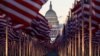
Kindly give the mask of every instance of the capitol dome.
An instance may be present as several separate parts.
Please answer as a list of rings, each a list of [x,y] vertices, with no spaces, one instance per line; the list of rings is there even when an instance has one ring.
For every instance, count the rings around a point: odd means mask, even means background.
[[[48,10],[45,16],[46,17],[55,17],[55,19],[57,19],[57,15],[56,15],[55,11],[51,10]]]
[[[49,24],[54,25],[58,25],[59,24],[56,13],[52,8],[52,5],[50,1],[50,7],[48,11],[46,12],[45,17],[45,18],[48,20]]]
[[[48,21],[50,28],[51,26],[51,31],[49,35],[50,35],[51,41],[49,42],[53,43],[58,35],[59,33],[59,25],[58,18],[55,11],[52,9],[52,5],[50,1],[50,7],[48,11],[46,12],[45,17]]]

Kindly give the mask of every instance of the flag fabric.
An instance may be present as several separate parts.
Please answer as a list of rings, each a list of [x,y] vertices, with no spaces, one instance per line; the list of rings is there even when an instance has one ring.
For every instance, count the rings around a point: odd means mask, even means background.
[[[31,26],[24,28],[24,30],[23,31],[32,36],[36,36],[38,38],[43,40],[44,39],[50,40],[49,39],[49,37],[50,29],[47,22],[48,22],[45,18],[45,17],[40,14],[39,14],[36,19],[33,19],[31,25]],[[14,26],[17,28],[22,27],[22,24],[18,24],[20,25]]]
[[[16,22],[26,25],[30,25],[32,21],[32,19],[35,19],[37,17],[38,13],[38,12],[42,6],[47,0],[1,0],[0,3],[0,11],[4,12],[11,17],[14,22]]]
[[[37,20],[35,20],[32,22],[32,25],[31,25],[32,28],[34,33],[35,33],[35,35],[37,35],[37,36],[41,36],[41,37],[49,37],[49,33],[50,33],[50,28],[49,28],[48,23],[46,23],[48,21],[41,15],[42,18],[37,17]],[[37,24],[34,23],[37,22]],[[43,20],[44,18],[45,20]],[[35,26],[35,27],[34,27]],[[34,28],[34,29],[33,28]]]
[[[48,22],[45,18],[44,16],[40,15],[35,19],[34,18],[31,24],[31,26],[25,28],[24,31],[25,32],[30,35],[33,36],[40,37],[38,38],[43,39],[43,36],[46,40],[46,37],[48,37],[49,37],[50,29],[47,22]],[[15,26],[19,28],[20,27],[22,27],[22,24],[18,24],[20,25]],[[48,40],[50,38],[47,38]]]
[[[7,25],[7,19],[6,21],[5,17],[1,19],[0,20],[0,35],[1,37],[5,37],[6,34],[5,33],[6,26],[8,26],[8,31],[9,29],[8,34],[8,35],[10,39],[13,38],[11,39],[18,38],[18,37],[15,33],[17,32],[15,31],[14,30],[9,22]]]
[[[100,30],[98,30],[95,35],[97,35],[95,36],[99,38],[100,36]]]
[[[87,25],[89,24],[89,19],[91,15],[92,23],[92,27],[98,27],[98,24],[100,24],[100,19],[99,21],[100,18],[99,13],[100,15],[99,11],[100,11],[99,7],[100,7],[99,1],[100,2],[99,0],[92,0],[91,4],[90,1],[84,0],[85,1],[81,1],[77,2],[77,3],[73,9],[72,10],[71,9],[73,18],[76,18],[80,21],[82,21],[83,18],[86,26]],[[83,9],[83,13],[82,11]],[[82,3],[82,4],[81,5],[81,3]],[[82,9],[82,7],[83,7],[83,8]],[[80,24],[80,26],[81,26],[81,25]]]
[[[97,18],[94,18],[93,13],[94,15],[93,10],[94,10],[91,4],[93,3],[85,2],[83,5],[84,9],[83,14],[85,15],[83,15],[85,23],[88,24],[90,16],[92,20],[92,22],[91,22],[93,27],[97,27],[98,25],[98,23]]]
[[[68,42],[69,38],[72,38],[76,35],[74,34],[78,34],[81,35],[77,37],[81,37],[82,35],[81,36],[82,32],[81,34],[82,26],[82,20],[84,23],[84,27],[83,25],[84,31],[84,37],[85,39],[89,37],[89,29],[90,31],[89,26],[90,26],[89,23],[90,25],[90,20],[88,19],[91,19],[91,23],[92,29],[91,31],[93,39],[94,41],[94,38],[99,41],[100,41],[99,39],[100,35],[100,0],[79,0],[81,1],[77,1],[76,5],[75,3],[74,6],[71,10],[71,17],[69,18],[68,19],[66,26],[63,30],[65,31],[63,31],[63,35],[65,38],[63,39],[68,38],[66,39]],[[78,29],[75,28],[79,28],[78,31],[74,31]]]
[[[92,0],[91,4],[92,8],[92,14],[93,12],[92,16],[93,20],[94,20],[98,23],[100,24],[100,0]]]
[[[93,29],[93,33],[97,32],[100,28],[99,29],[100,25],[99,27],[100,21],[100,0],[91,0],[90,6],[91,4],[91,9],[92,17],[91,15],[92,19],[92,21],[93,19],[95,23],[96,23],[94,28]]]
[[[100,23],[100,20],[99,20],[100,18],[98,16],[100,14],[98,10],[95,10],[95,9],[100,8],[100,4],[97,4],[97,3],[100,3],[100,1],[97,0],[91,0],[91,1],[88,1],[83,4],[84,10],[83,14],[84,14],[83,16],[84,16],[84,22],[85,22],[85,24],[87,24],[88,25],[89,23],[90,16],[92,21],[91,21],[91,24],[92,24],[92,30],[93,30],[93,33],[95,29],[98,29],[98,27]],[[97,2],[97,3],[95,3],[95,1]],[[97,4],[97,5],[96,4]]]
[[[99,35],[100,31],[99,28],[100,30],[100,15],[99,17],[100,13],[100,0],[90,0],[92,1],[88,0],[81,0],[77,2],[71,10],[71,14],[72,14],[70,19],[69,17],[66,25],[66,30],[64,27],[63,31],[64,29],[63,36],[65,36],[67,39],[73,37],[76,33],[77,35],[77,31],[75,31],[77,27],[78,29],[79,27],[79,33],[80,31],[82,26],[81,22],[82,24],[82,20],[84,20],[84,26],[85,30],[84,31],[85,37],[89,37],[89,33],[88,35],[89,29],[87,29],[89,25],[89,20],[91,16],[92,23],[91,21],[92,29],[93,37],[100,37]]]
[[[78,28],[80,28],[79,31],[81,29],[82,25],[81,23],[83,19],[84,21],[85,35],[85,37],[89,35],[86,35],[86,33],[90,30],[87,29],[89,25],[89,19],[91,18],[92,32],[94,36],[96,36],[95,33],[99,30],[100,18],[100,0],[80,0],[82,1],[78,1],[77,4],[75,4],[73,8],[71,10],[72,14],[72,18],[78,20],[77,21],[76,23],[74,21],[75,21],[76,20],[73,21],[72,19],[73,22],[71,24],[74,22],[75,23],[73,24],[76,24]],[[71,28],[69,27],[73,28],[75,30],[74,28],[73,27],[76,25],[71,26],[73,25],[67,27]],[[72,31],[68,30],[70,31],[69,35],[71,33],[72,35]],[[76,32],[77,31],[75,31],[75,32]]]
[[[74,4],[75,7],[71,9],[72,18],[74,18],[77,22],[77,26],[78,28],[77,29],[81,28],[82,15],[82,7],[80,2],[79,0],[75,6]]]
[[[80,1],[79,3],[78,1],[76,5],[74,5],[75,7],[71,9],[72,17],[73,18],[78,18],[76,17],[80,18],[82,14],[81,11],[82,13],[82,9]]]
[[[1,0],[0,3],[0,11],[4,13],[8,16],[11,17],[11,20],[13,24],[13,28],[17,29],[21,29],[26,32],[30,33],[32,36],[35,35],[40,37],[49,37],[49,34],[50,30],[48,24],[48,22],[45,18],[45,17],[40,14],[39,11],[41,8],[43,4],[47,2],[47,0]],[[48,39],[50,38],[46,38]]]
[[[35,29],[31,27],[28,27],[23,31],[32,36],[36,36],[38,39],[45,40],[50,40],[48,33],[49,32],[44,31],[40,31],[35,28]]]

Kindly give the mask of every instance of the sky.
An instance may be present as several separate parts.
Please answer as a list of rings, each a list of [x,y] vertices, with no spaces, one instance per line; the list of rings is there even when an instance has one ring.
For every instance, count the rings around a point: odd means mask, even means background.
[[[49,1],[44,4],[39,12],[43,15],[45,16],[45,14],[48,10],[49,9],[50,1],[52,1],[52,5],[53,9],[57,14],[58,18],[60,24],[64,24],[66,22],[68,13],[73,6],[74,0],[47,0]]]

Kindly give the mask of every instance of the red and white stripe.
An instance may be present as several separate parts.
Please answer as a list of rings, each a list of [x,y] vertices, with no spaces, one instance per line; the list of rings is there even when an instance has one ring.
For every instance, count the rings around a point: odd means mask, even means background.
[[[49,30],[45,31],[42,30],[44,29],[40,30],[36,28],[31,27],[27,27],[25,30],[25,32],[28,32],[26,33],[33,35],[31,36],[36,36],[34,35],[39,36],[43,36],[41,37],[45,36],[43,37],[49,37]]]
[[[83,11],[84,15],[84,19],[85,23],[89,23],[89,18],[91,13],[90,8],[90,4],[84,4],[84,10]],[[91,18],[92,20],[92,25],[96,26],[98,24],[95,20]]]
[[[32,21],[32,19],[36,18],[38,14],[38,12],[39,10],[46,1],[44,0],[1,0],[0,3],[0,10],[4,12],[11,17],[12,17],[13,20],[23,24],[29,25]]]
[[[91,16],[92,22],[91,20],[92,25],[92,29],[96,28],[97,26],[98,28],[98,21],[97,23],[96,19],[94,19],[91,15],[92,14],[91,11],[90,5],[91,6],[90,4],[85,4],[83,5],[84,9],[83,12],[84,16],[83,14],[85,25],[88,25],[89,23],[90,16]]]
[[[72,16],[75,20],[77,17],[80,17],[82,13],[81,14],[82,9],[81,4],[78,2],[75,6],[71,11],[72,11]]]
[[[93,17],[92,18],[97,22],[100,24],[100,0],[92,0],[91,4],[92,8],[92,10],[93,16],[92,14]]]

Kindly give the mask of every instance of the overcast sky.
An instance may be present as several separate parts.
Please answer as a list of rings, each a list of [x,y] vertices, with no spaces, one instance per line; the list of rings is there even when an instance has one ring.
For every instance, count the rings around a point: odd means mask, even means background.
[[[68,14],[68,13],[70,9],[71,8],[72,8],[74,1],[75,0],[48,0],[48,2],[47,3],[43,5],[42,9],[40,11],[41,14],[45,15],[45,14],[48,10],[49,9],[50,1],[52,1],[53,9],[57,14],[59,22],[62,23],[64,23]]]

